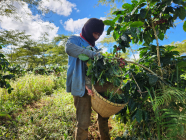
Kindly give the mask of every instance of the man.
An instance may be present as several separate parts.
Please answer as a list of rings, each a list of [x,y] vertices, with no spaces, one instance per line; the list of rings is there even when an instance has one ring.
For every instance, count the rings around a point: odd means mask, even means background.
[[[71,92],[74,98],[74,104],[76,108],[76,114],[77,124],[75,132],[75,140],[84,140],[88,139],[88,127],[90,126],[91,108],[91,99],[92,91],[85,84],[85,77],[87,78],[85,75],[85,62],[84,62],[77,58],[79,54],[85,54],[89,56],[92,60],[95,56],[100,56],[100,53],[94,52],[99,49],[95,46],[95,41],[99,39],[99,38],[102,34],[104,29],[104,26],[103,21],[95,18],[90,18],[84,25],[81,32],[80,36],[76,36],[74,35],[69,37],[68,41],[67,41],[65,50],[68,55],[69,55],[68,60],[67,83],[66,81],[67,92]],[[98,127],[100,132],[101,138],[101,140],[110,140],[109,136],[108,119],[109,118],[102,118],[98,113]],[[86,86],[87,90],[85,88]]]

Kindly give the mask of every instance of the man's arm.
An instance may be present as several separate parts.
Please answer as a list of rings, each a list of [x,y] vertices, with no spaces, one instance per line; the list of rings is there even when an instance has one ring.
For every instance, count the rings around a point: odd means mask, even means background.
[[[94,58],[95,55],[97,55],[97,53],[90,50],[86,49],[83,48],[78,46],[78,45],[68,42],[66,44],[65,50],[68,55],[73,57],[78,58],[79,54],[85,54],[89,56],[89,58]]]

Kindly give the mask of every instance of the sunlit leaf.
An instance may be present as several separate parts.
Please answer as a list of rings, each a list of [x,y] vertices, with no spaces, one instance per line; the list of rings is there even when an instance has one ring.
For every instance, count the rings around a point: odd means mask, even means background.
[[[139,27],[143,25],[144,23],[141,21],[136,21],[134,22],[129,26],[134,27]]]
[[[123,4],[122,7],[124,9],[126,9],[129,10],[127,9],[132,10],[133,8],[133,6],[131,4],[127,3]]]
[[[186,33],[186,20],[183,25],[183,29]]]
[[[115,24],[116,23],[110,20],[105,20],[102,22],[106,25],[111,25],[111,26]]]
[[[83,61],[86,61],[90,58],[85,54],[80,54],[78,57],[79,59]]]

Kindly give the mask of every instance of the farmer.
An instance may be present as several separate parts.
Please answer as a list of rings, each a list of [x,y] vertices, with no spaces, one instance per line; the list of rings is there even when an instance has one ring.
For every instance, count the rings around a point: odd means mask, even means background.
[[[91,88],[91,84],[87,79],[85,75],[85,62],[84,62],[77,58],[79,54],[85,54],[89,56],[92,60],[95,56],[99,56],[100,58],[101,54],[95,51],[99,49],[95,46],[95,41],[99,39],[99,38],[102,34],[104,29],[104,25],[101,19],[91,18],[84,25],[81,32],[80,36],[76,36],[74,35],[70,36],[66,44],[65,49],[66,53],[69,55],[68,58],[68,69],[67,73],[66,90],[72,94],[74,99],[74,104],[76,108],[76,115],[77,123],[75,133],[75,140],[87,140],[88,138],[88,127],[90,126],[91,108],[91,97],[93,94]],[[105,118],[101,117],[98,113],[98,127],[100,132],[101,138],[101,140],[110,140],[109,136],[108,119],[109,118]]]

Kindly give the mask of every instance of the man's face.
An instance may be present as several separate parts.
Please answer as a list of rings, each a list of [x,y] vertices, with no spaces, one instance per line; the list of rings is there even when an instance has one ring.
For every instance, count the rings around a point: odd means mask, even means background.
[[[99,37],[102,35],[99,33],[95,32],[94,31],[93,36],[96,40],[100,38]]]

